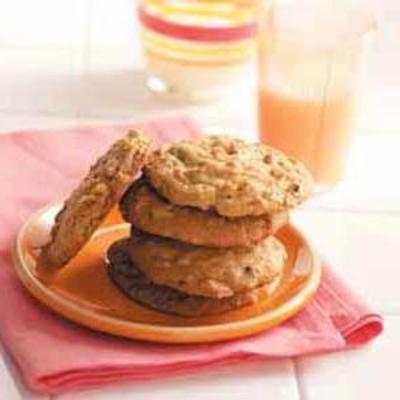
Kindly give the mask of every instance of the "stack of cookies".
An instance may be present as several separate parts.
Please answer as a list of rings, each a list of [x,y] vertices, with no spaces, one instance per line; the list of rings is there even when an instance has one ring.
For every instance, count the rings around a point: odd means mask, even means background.
[[[120,201],[120,208],[124,219],[132,225],[130,237],[114,243],[108,251],[108,265],[110,277],[123,292],[134,300],[159,311],[187,317],[217,314],[254,303],[282,273],[287,256],[284,246],[274,235],[288,220],[288,211],[303,202],[311,192],[311,177],[301,164],[278,151],[260,144],[251,144],[224,136],[203,137],[197,141],[185,141],[168,145],[153,153],[145,166],[143,176],[129,187]]]

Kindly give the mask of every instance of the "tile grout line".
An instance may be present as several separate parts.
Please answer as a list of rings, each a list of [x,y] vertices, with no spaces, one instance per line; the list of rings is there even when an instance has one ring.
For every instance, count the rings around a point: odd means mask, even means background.
[[[307,396],[306,396],[303,384],[301,379],[298,361],[298,357],[292,357],[291,360],[293,364],[294,373],[296,382],[296,384],[298,395],[299,400],[307,400]]]
[[[94,5],[93,0],[88,0],[84,2],[83,8],[84,18],[83,24],[85,25],[82,28],[80,63],[79,68],[79,77],[82,89],[84,86],[84,82],[87,78],[89,74],[89,68],[91,55],[92,51],[93,31],[93,25]],[[85,113],[84,108],[82,110],[82,104],[78,104],[80,105],[76,108],[74,117],[78,119]]]
[[[301,375],[299,362],[301,357],[313,357],[313,355],[304,355],[306,356],[292,357],[291,356],[291,360],[293,364],[294,373],[296,381],[296,384],[298,395],[299,400],[307,400],[307,396],[305,388]],[[386,312],[380,311],[378,310],[377,312],[382,315],[383,318],[396,318],[400,319],[400,312]],[[340,350],[336,353],[340,353],[344,351],[346,350]]]
[[[92,44],[93,19],[93,0],[88,0],[85,2],[84,13],[84,25],[82,29],[81,48],[82,53],[81,54],[81,68],[83,73],[86,74],[86,70],[88,65]]]

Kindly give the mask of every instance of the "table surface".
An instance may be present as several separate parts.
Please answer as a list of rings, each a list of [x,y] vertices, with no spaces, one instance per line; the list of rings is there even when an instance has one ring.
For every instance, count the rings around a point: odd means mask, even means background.
[[[294,214],[294,220],[306,233],[320,251],[330,258],[341,275],[369,302],[385,316],[385,333],[371,345],[355,350],[335,354],[243,364],[239,366],[221,368],[194,376],[164,379],[149,383],[117,385],[103,390],[72,393],[53,397],[66,400],[115,399],[198,399],[286,399],[290,400],[375,399],[383,395],[389,399],[399,399],[400,394],[396,364],[400,349],[400,299],[398,285],[400,275],[398,249],[400,245],[400,189],[398,183],[400,137],[380,126],[375,135],[360,133],[357,138],[351,160],[351,170],[343,183],[335,193],[322,196]],[[73,46],[32,46],[26,47],[0,46],[0,131],[4,132],[29,128],[43,128],[127,121],[165,114],[184,114],[192,116],[206,126],[227,129],[247,138],[255,138],[254,98],[252,86],[246,87],[239,97],[233,93],[216,102],[199,104],[188,104],[178,100],[170,101],[152,96],[145,88],[141,61],[137,51],[115,46],[104,46],[100,49],[87,45],[84,51]],[[45,399],[50,398],[30,392],[24,385],[10,357],[3,351],[0,357],[0,399]]]

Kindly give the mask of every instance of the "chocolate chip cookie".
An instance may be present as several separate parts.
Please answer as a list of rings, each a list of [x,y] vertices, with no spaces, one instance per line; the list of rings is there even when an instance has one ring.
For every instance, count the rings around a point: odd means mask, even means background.
[[[165,146],[154,153],[145,169],[145,174],[157,191],[172,203],[181,206],[190,206],[205,210],[214,210],[220,215],[229,217],[256,216],[284,211],[299,206],[312,192],[312,180],[310,174],[302,164],[279,151],[262,144],[250,144],[238,139],[222,136],[209,136],[196,141],[183,141]]]
[[[144,231],[152,234],[184,241],[191,244],[214,247],[249,247],[259,242],[275,232],[288,222],[288,213],[284,211],[272,215],[266,214],[256,217],[251,216],[234,218],[224,217],[213,211],[203,211],[193,207],[181,207],[170,203],[156,192],[143,178],[133,184],[124,195],[120,203],[120,210],[125,220]]]
[[[161,312],[172,314],[184,317],[198,317],[219,314],[255,303],[260,296],[268,293],[268,285],[252,290],[246,292],[242,292],[231,297],[220,299],[213,298],[188,294],[173,288],[156,284],[147,278],[135,265],[125,251],[121,250],[117,245],[113,245],[109,250],[108,255],[108,273],[110,278],[121,291],[130,298],[137,302]]]
[[[274,280],[283,270],[287,255],[283,245],[279,240],[271,236],[251,248],[238,247],[234,248],[211,248],[196,246],[173,240],[136,232],[131,238],[118,242],[118,248],[122,250],[130,257],[131,261],[149,280],[158,285],[167,286],[189,294],[221,299],[227,297],[262,286]]]
[[[143,134],[137,131],[130,131],[126,136],[116,142],[112,146],[91,168],[87,175],[64,203],[63,207],[56,217],[51,231],[49,243],[42,248],[39,260],[40,264],[50,268],[58,268],[64,265],[78,253],[107,215],[111,209],[117,202],[122,194],[137,175],[146,161],[151,147],[151,140]]]

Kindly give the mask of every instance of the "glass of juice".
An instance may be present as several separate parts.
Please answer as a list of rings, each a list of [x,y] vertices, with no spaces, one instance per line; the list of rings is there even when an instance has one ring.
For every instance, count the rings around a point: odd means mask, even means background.
[[[324,0],[281,1],[277,0],[263,4],[259,26],[259,87],[259,134],[262,141],[287,153],[303,162],[314,176],[317,190],[331,189],[343,176],[348,152],[352,137],[357,106],[360,72],[363,61],[367,30],[367,15],[351,2]]]

